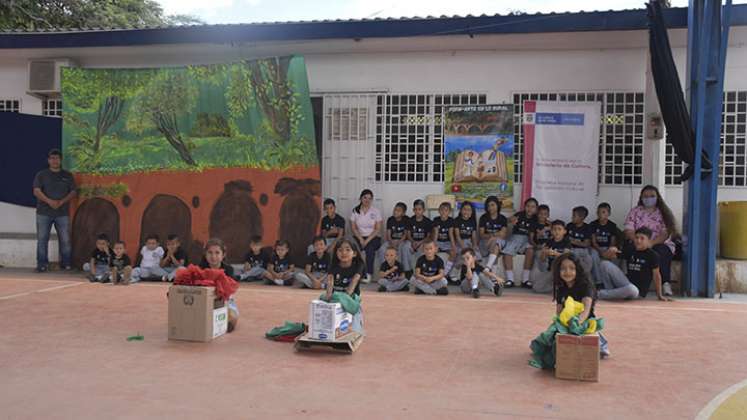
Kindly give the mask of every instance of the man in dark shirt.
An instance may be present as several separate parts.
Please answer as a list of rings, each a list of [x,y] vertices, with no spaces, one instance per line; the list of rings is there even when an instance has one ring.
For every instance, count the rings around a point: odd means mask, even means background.
[[[69,203],[76,195],[76,186],[72,174],[61,167],[62,153],[57,149],[51,149],[48,154],[48,160],[49,168],[36,173],[33,183],[33,193],[37,200],[36,222],[37,228],[37,272],[44,272],[48,270],[48,245],[51,229],[53,224],[58,235],[61,260],[61,267],[66,270],[71,270],[71,255],[72,251],[70,233]]]

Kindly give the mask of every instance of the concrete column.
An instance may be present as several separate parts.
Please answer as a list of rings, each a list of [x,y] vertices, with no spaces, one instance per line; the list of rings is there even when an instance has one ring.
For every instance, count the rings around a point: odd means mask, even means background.
[[[665,128],[661,139],[650,138],[648,129],[649,119],[649,115],[656,113],[660,115],[660,107],[658,101],[651,69],[650,56],[646,49],[646,60],[647,66],[645,76],[645,86],[644,121],[645,125],[644,130],[643,163],[643,183],[656,186],[664,197],[666,195],[665,182],[666,132]]]

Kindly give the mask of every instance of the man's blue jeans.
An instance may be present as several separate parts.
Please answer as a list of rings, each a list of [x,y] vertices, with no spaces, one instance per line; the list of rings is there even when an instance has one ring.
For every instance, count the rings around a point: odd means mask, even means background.
[[[37,237],[37,268],[48,268],[48,245],[51,229],[53,224],[57,233],[59,241],[59,250],[61,258],[61,267],[71,267],[71,256],[72,250],[70,232],[70,220],[69,216],[49,216],[38,214],[36,215]]]

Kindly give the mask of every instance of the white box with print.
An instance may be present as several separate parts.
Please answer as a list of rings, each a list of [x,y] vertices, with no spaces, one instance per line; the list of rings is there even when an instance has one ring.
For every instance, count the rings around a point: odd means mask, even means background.
[[[318,340],[333,341],[351,332],[352,315],[346,312],[340,303],[328,303],[321,300],[315,300],[310,303],[309,312],[309,332],[308,336],[312,339]]]

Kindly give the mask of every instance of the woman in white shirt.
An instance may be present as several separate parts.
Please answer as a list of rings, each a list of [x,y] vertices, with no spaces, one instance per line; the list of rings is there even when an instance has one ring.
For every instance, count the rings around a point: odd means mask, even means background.
[[[372,277],[374,269],[374,260],[376,253],[381,246],[381,241],[380,234],[382,222],[381,212],[372,206],[373,198],[373,191],[366,189],[360,193],[360,204],[354,208],[351,217],[352,232],[360,247],[364,251],[366,263],[366,269],[369,276],[368,281]]]

